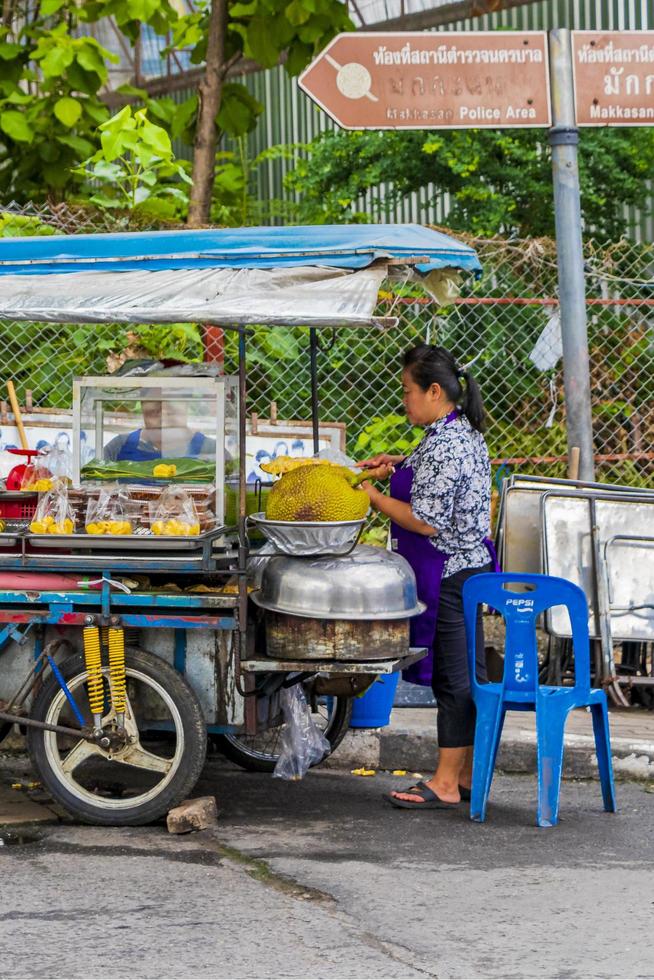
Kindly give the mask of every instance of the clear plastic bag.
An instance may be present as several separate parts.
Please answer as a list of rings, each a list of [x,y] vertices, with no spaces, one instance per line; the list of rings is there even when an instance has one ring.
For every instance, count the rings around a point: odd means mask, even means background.
[[[125,535],[133,533],[133,524],[127,515],[129,500],[129,496],[123,488],[117,487],[108,487],[101,490],[97,499],[93,498],[89,499],[86,516],[85,527],[87,533],[93,535]]]
[[[197,511],[192,497],[184,490],[177,487],[171,486],[165,489],[153,508],[151,529],[154,535],[173,536],[195,536],[200,534],[200,524]]]
[[[69,444],[69,438],[64,432],[56,438],[54,443],[46,452],[44,458],[44,464],[49,471],[53,479],[57,479],[64,480],[68,483],[72,483],[72,473],[73,469],[72,460],[72,453]]]
[[[312,719],[310,707],[307,701],[302,685],[298,683],[292,687],[281,691],[281,704],[284,720],[281,736],[281,751],[273,773],[274,777],[294,781],[301,780],[311,766],[320,762],[330,752],[330,743]]]
[[[39,492],[41,493],[49,491],[53,488],[53,476],[47,465],[47,454],[32,457],[32,460],[24,468],[20,481],[20,490],[28,492]]]
[[[61,535],[74,533],[75,529],[74,513],[68,499],[68,488],[66,483],[61,480],[55,481],[51,490],[43,494],[39,501],[35,514],[29,526],[29,530],[35,534],[56,534]]]

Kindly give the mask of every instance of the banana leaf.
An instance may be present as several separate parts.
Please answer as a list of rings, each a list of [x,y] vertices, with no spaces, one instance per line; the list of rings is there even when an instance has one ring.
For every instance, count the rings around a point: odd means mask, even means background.
[[[146,481],[153,484],[188,483],[212,483],[215,478],[215,463],[205,460],[190,458],[167,458],[145,461],[124,460],[118,461],[92,460],[81,469],[82,480],[117,481]],[[163,464],[176,466],[176,473],[174,477],[157,478],[152,475],[155,466]]]

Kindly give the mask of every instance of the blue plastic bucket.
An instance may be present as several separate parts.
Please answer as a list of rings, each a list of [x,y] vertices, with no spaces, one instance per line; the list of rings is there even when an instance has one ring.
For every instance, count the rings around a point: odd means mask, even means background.
[[[362,697],[354,699],[351,727],[360,728],[374,728],[387,726],[389,723],[397,686],[399,681],[400,672],[395,673],[378,678]]]

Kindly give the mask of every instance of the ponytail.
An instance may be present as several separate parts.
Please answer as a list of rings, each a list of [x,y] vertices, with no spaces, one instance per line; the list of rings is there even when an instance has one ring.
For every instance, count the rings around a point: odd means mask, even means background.
[[[450,401],[459,406],[462,412],[476,431],[483,432],[485,425],[485,413],[480,389],[472,373],[459,367],[452,353],[445,348],[421,343],[404,354],[404,368],[408,370],[415,383],[424,391],[428,391],[431,386],[436,383],[441,387]]]

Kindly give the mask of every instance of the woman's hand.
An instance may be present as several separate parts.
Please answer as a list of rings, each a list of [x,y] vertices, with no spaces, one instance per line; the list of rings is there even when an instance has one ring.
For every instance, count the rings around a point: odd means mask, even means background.
[[[368,480],[378,480],[382,481],[387,479],[393,471],[393,466],[387,463],[378,465],[371,469],[367,469],[365,475]]]
[[[356,466],[360,468],[370,469],[385,465],[394,466],[404,461],[405,457],[401,455],[394,455],[383,453],[371,458],[357,463]]]

